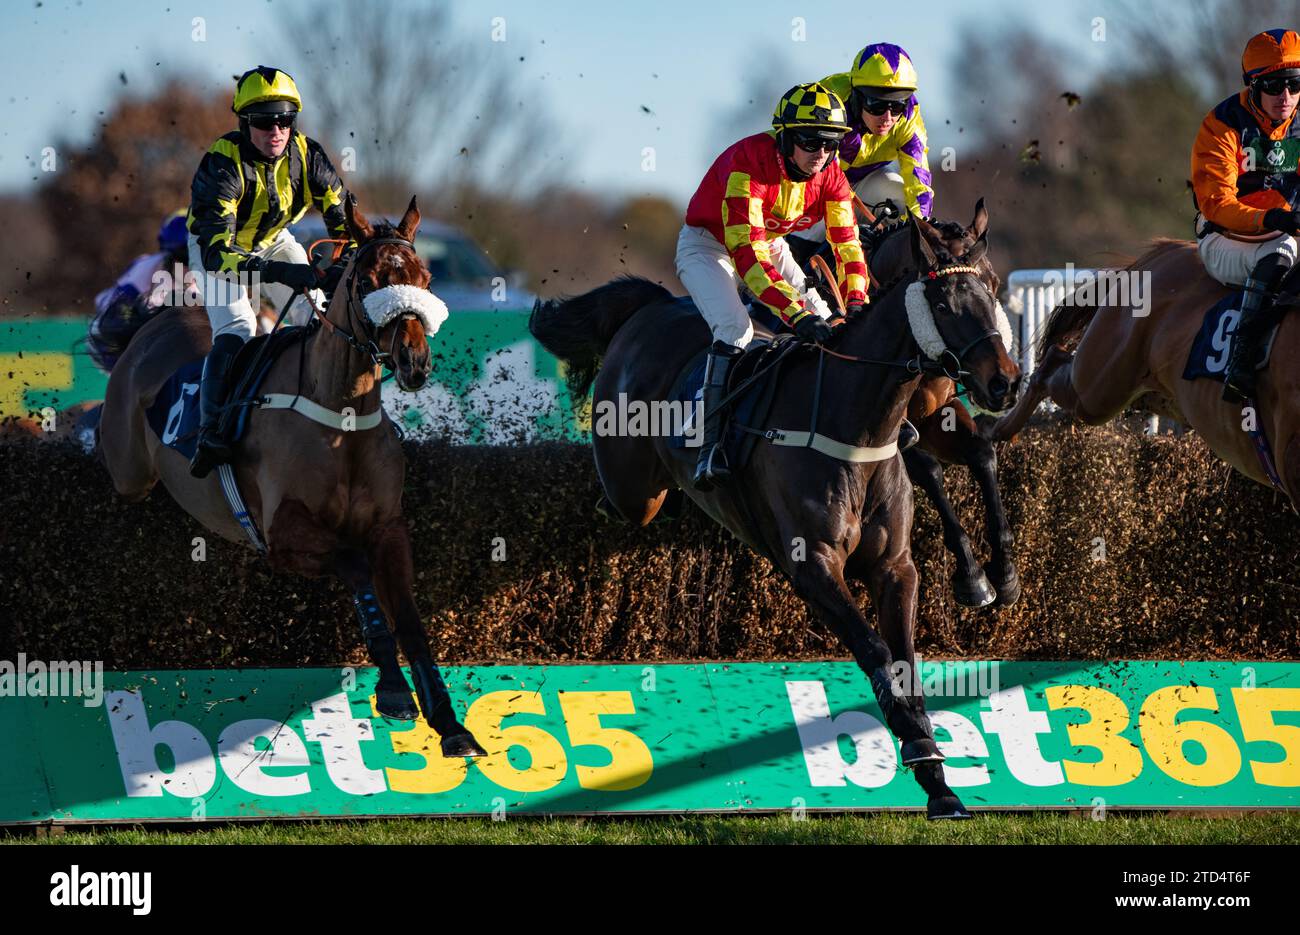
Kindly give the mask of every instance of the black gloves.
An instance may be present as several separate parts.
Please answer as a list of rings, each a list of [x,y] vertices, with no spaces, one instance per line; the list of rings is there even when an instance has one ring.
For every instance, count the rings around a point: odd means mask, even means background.
[[[330,266],[324,271],[323,276],[319,284],[319,288],[324,292],[327,297],[332,296],[343,276],[347,265],[343,260]]]
[[[803,341],[819,345],[827,344],[832,334],[831,326],[815,314],[810,313],[797,321],[794,327],[795,334]]]
[[[1293,235],[1300,235],[1300,210],[1295,210],[1280,208],[1272,208],[1265,213],[1263,225],[1265,229]]]
[[[847,319],[851,320],[862,314],[864,308],[864,304],[860,302],[851,302],[846,305],[845,316]]]
[[[263,281],[274,283],[279,283],[300,291],[316,287],[318,283],[316,273],[309,264],[268,260],[253,254],[240,264],[243,271],[258,274]]]

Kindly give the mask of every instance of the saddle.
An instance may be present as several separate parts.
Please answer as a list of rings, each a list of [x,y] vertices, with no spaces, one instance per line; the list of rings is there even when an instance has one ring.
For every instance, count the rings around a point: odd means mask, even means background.
[[[260,403],[258,391],[270,368],[281,355],[291,347],[298,345],[318,327],[314,317],[310,325],[304,326],[283,326],[269,333],[254,336],[244,343],[232,363],[227,379],[227,392],[220,424],[221,433],[232,444],[238,441],[246,430],[249,411]]]
[[[272,365],[287,350],[303,341],[315,328],[310,326],[286,326],[268,335],[255,336],[245,343],[233,361],[227,384],[227,401],[223,409],[221,431],[232,444],[242,438],[247,429],[249,411],[259,403],[258,391]],[[203,363],[202,357],[184,363],[163,385],[146,412],[146,420],[162,443],[189,459],[194,455],[199,422],[198,391]]]
[[[746,465],[762,432],[754,427],[763,424],[771,408],[785,363],[800,350],[807,347],[791,334],[778,334],[770,339],[758,339],[751,344],[729,370],[723,412],[723,446],[733,471],[739,471]],[[701,396],[707,350],[703,350],[688,361],[674,387],[671,398],[687,403],[698,402]],[[687,432],[670,440],[672,448],[687,448]],[[692,411],[699,414],[698,404]]]

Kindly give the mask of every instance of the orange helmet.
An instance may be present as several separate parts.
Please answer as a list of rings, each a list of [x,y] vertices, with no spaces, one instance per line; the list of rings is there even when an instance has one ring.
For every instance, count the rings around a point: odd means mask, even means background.
[[[1249,40],[1242,57],[1243,82],[1248,85],[1256,78],[1281,71],[1285,71],[1300,75],[1300,35],[1295,30],[1273,29],[1258,34]]]

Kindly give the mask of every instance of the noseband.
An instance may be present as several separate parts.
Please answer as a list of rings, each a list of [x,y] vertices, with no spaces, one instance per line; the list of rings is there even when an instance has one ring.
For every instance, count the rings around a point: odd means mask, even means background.
[[[975,347],[984,341],[1001,335],[997,327],[986,331],[976,337],[960,350],[955,352],[949,348],[940,334],[939,338],[944,344],[942,352],[931,358],[941,366],[945,376],[955,381],[971,372],[965,368],[965,356]],[[987,290],[988,288],[980,278],[981,272],[978,268],[967,265],[954,264],[937,270],[931,270],[919,277],[917,281],[923,284],[928,281],[936,281],[942,277],[963,274],[970,274]]]
[[[345,289],[347,322],[352,331],[331,322],[317,309],[317,316],[328,332],[338,335],[360,353],[371,358],[374,366],[396,371],[396,351],[399,329],[394,329],[392,345],[389,351],[382,350],[377,343],[379,329],[372,324],[364,313],[356,311],[362,300],[358,290],[359,276],[357,270],[359,260],[368,251],[383,244],[399,244],[415,250],[412,242],[399,237],[383,237],[370,240],[360,245],[350,258],[343,276]],[[417,316],[411,314],[403,314],[398,320]],[[362,332],[364,341],[357,339],[357,332]]]

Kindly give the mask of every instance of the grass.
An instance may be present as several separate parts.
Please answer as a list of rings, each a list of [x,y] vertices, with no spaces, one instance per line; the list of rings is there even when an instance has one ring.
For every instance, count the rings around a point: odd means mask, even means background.
[[[800,822],[786,814],[763,816],[679,816],[629,819],[516,817],[499,823],[483,819],[402,819],[361,821],[240,823],[213,827],[199,826],[71,828],[49,837],[0,829],[0,843],[89,844],[562,844],[1209,844],[1272,844],[1300,842],[1300,812],[1237,814],[1207,817],[1161,813],[1112,813],[1103,821],[1092,821],[1087,815],[1037,812],[1029,813],[989,813],[969,822],[933,823],[916,814],[812,815]]]

